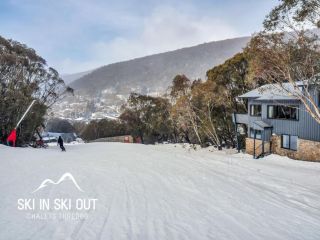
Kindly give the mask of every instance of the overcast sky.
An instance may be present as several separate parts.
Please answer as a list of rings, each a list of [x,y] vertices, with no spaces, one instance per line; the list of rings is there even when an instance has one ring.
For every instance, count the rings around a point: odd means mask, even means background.
[[[46,59],[49,65],[54,67],[61,73],[71,73],[89,70],[106,64],[189,46],[197,45],[201,43],[249,35],[260,30],[265,16],[278,1],[274,0],[143,0],[0,0],[0,34],[4,37],[20,41],[35,49],[40,55]]]

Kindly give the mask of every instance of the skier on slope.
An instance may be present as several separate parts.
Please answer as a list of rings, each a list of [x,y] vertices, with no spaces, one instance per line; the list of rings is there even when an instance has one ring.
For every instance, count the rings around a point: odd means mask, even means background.
[[[62,151],[66,151],[66,150],[63,144],[63,138],[62,140],[61,136],[59,136],[57,144],[58,143],[59,144]]]

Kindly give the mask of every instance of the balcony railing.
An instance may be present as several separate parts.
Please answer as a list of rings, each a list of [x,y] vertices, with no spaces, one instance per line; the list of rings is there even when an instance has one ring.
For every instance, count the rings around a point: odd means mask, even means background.
[[[247,114],[239,114],[235,113],[237,114],[233,114],[233,121],[234,123],[243,124],[248,124],[249,122],[249,115]]]

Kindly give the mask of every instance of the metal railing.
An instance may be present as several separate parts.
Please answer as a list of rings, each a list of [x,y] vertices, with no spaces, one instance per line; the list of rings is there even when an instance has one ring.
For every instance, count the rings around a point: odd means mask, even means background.
[[[258,146],[254,147],[254,151],[253,155],[255,159],[257,159],[261,157],[263,157],[267,155],[271,154],[271,141],[267,141],[267,142],[260,143]]]

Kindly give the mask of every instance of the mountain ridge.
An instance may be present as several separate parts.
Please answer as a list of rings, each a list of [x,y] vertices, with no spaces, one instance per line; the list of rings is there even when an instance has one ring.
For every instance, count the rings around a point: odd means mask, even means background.
[[[199,44],[198,45],[146,56],[105,65],[93,70],[89,73],[77,79],[70,84],[75,90],[84,93],[97,93],[102,90],[111,89],[116,93],[126,94],[134,90],[138,92],[145,93],[155,91],[164,91],[170,84],[175,75],[180,74],[184,74],[192,79],[205,78],[206,71],[215,66],[222,63],[226,60],[242,50],[246,45],[251,37],[240,37],[236,38]]]
[[[250,37],[237,38],[205,43],[194,46],[157,54],[142,57],[120,62],[114,63],[97,68],[75,80],[70,85],[75,91],[73,96],[69,96],[59,103],[54,106],[51,112],[52,116],[71,120],[82,121],[98,120],[108,118],[117,118],[121,111],[121,107],[126,101],[130,93],[133,92],[155,96],[159,96],[166,92],[174,77],[179,74],[185,74],[190,80],[199,79],[206,80],[206,71],[224,62],[238,53],[246,46],[250,39]]]

